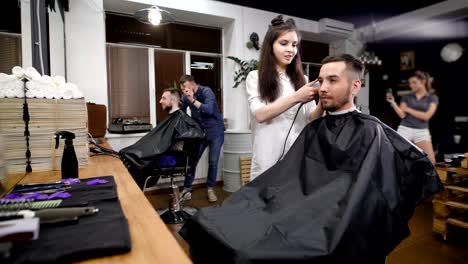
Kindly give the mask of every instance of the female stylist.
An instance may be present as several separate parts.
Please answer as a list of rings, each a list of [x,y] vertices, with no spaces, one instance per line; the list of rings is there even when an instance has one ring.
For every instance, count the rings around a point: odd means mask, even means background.
[[[281,15],[273,19],[262,44],[258,71],[249,72],[246,82],[247,94],[251,113],[255,118],[252,123],[253,141],[253,147],[251,175],[252,180],[275,164],[291,146],[307,123],[322,116],[323,112],[320,105],[316,107],[314,100],[317,96],[317,88],[312,87],[315,82],[308,83],[304,74],[300,57],[297,53],[300,40],[299,33],[292,18],[284,21]],[[297,112],[297,118],[292,123]],[[288,137],[288,132],[291,127],[291,130]]]
[[[387,93],[387,100],[396,113],[402,120],[398,128],[397,132],[402,136],[414,143],[424,151],[432,162],[435,163],[435,158],[429,128],[429,121],[437,110],[438,103],[439,101],[437,96],[428,92],[431,90],[432,77],[427,72],[417,71],[409,78],[409,85],[413,93],[403,96],[399,106],[395,103],[395,99],[391,93]]]

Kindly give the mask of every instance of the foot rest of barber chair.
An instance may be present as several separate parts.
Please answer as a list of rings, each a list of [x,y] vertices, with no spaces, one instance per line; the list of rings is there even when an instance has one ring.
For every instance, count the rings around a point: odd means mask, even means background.
[[[163,213],[159,215],[165,224],[181,224],[191,217],[191,215],[185,211],[183,209],[181,202],[183,202],[182,197],[181,199],[178,187],[174,182],[174,178],[180,176],[184,176],[184,173],[176,173],[170,174],[161,175],[162,177],[169,176],[171,180],[171,184],[172,192],[170,195],[171,197],[169,201],[169,208]],[[176,202],[172,201],[177,198],[176,197],[180,198]]]
[[[168,210],[161,214],[160,217],[165,224],[179,224],[183,223],[191,217],[191,215],[183,210],[175,211],[171,209],[168,209]]]

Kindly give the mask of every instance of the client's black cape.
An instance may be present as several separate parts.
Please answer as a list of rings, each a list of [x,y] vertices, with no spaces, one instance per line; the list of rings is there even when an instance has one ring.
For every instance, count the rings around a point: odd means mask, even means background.
[[[177,142],[184,141],[184,143],[191,140],[197,142],[201,142],[205,139],[205,134],[196,121],[181,110],[178,110],[171,114],[143,137],[134,144],[123,149],[119,153],[133,177],[136,177],[149,166],[152,165],[156,157],[170,150]],[[194,156],[198,156],[198,149],[195,150]]]
[[[275,165],[239,191],[233,194],[220,206],[202,209],[186,223],[180,233],[189,244],[194,263],[328,263],[380,263],[402,239],[409,235],[408,223],[418,202],[440,191],[442,187],[434,167],[424,154],[394,131],[375,118],[355,111],[344,115],[324,117],[308,125],[302,132],[283,160]]]

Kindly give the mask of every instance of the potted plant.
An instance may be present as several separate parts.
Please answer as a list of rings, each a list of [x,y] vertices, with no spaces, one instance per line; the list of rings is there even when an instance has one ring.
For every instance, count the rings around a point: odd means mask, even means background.
[[[235,84],[234,84],[233,88],[237,88],[239,84],[240,84],[245,81],[250,71],[257,70],[258,68],[258,60],[254,59],[248,61],[244,61],[236,57],[232,56],[228,56],[227,58],[232,60],[237,63],[240,67],[234,74],[234,80]]]

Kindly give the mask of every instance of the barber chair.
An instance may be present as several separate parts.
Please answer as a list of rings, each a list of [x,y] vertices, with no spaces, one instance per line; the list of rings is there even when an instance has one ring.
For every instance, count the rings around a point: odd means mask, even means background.
[[[200,148],[201,140],[184,140],[186,141],[181,141],[174,145],[174,147],[162,154],[157,156],[144,172],[143,170],[139,176],[140,181],[144,180],[142,186],[143,191],[149,187],[148,183],[151,181],[157,180],[161,177],[166,178],[170,178],[170,183],[172,191],[170,196],[168,209],[163,213],[160,216],[164,223],[169,224],[178,224],[183,223],[192,216],[182,209],[182,203],[183,201],[180,194],[179,189],[175,182],[175,177],[184,176],[194,172],[198,161],[198,152]]]

